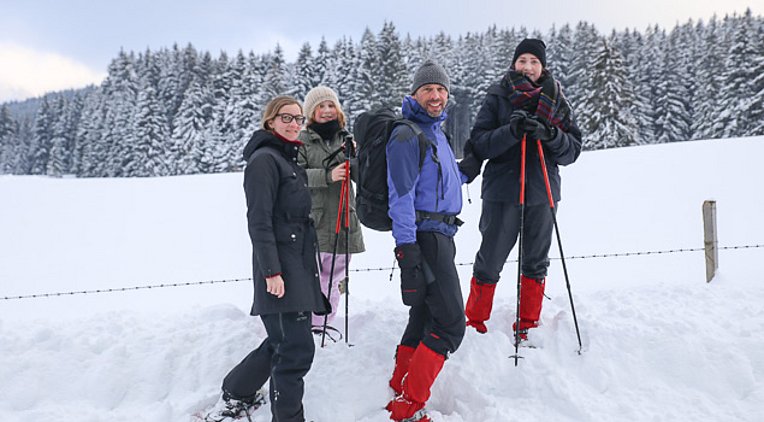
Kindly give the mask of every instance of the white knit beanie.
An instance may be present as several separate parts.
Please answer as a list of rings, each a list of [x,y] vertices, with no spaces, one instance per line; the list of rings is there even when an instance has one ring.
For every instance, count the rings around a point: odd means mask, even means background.
[[[338,110],[341,109],[337,94],[331,88],[324,86],[317,86],[310,90],[305,97],[304,102],[304,106],[305,116],[311,121],[316,107],[323,101],[330,100],[334,103]]]

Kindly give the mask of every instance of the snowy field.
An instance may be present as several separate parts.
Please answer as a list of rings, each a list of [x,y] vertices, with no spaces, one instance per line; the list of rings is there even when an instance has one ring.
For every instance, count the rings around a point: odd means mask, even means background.
[[[538,349],[523,349],[519,367],[514,366],[510,323],[514,320],[516,262],[506,264],[486,336],[469,329],[461,348],[449,359],[434,386],[428,407],[436,422],[583,421],[764,421],[764,248],[722,249],[718,277],[706,284],[703,252],[696,251],[597,258],[587,256],[703,248],[701,205],[706,198],[717,201],[720,246],[764,245],[764,202],[758,158],[764,155],[764,138],[743,138],[647,146],[583,153],[578,162],[563,170],[563,196],[558,217],[584,349],[580,356],[559,259],[552,260],[541,327],[531,334]],[[250,278],[250,244],[246,233],[242,174],[141,179],[58,179],[0,175],[0,422],[97,421],[187,422],[192,413],[217,400],[222,376],[264,338],[259,318],[248,317],[252,288],[249,280],[199,285],[22,299],[14,296]],[[306,417],[317,422],[384,422],[388,415],[382,409],[392,394],[386,385],[407,313],[398,296],[397,275],[389,281],[390,270],[365,270],[392,266],[391,234],[366,231],[367,252],[354,257],[351,275],[349,331],[351,348],[340,342],[319,350],[306,382]],[[458,267],[466,300],[472,260],[480,239],[477,227],[480,209],[479,181],[469,186],[473,204],[465,204],[462,218],[467,222],[457,236]],[[271,421],[268,407],[256,412],[255,422]],[[344,327],[344,302],[336,326]],[[554,242],[552,257],[560,257]]]

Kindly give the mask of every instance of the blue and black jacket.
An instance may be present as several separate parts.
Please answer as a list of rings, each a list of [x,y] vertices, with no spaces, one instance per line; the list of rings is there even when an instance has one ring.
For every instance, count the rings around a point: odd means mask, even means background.
[[[438,232],[451,237],[457,232],[457,225],[437,219],[417,219],[417,212],[456,217],[461,212],[462,204],[461,184],[468,179],[458,169],[453,152],[440,126],[446,118],[446,112],[438,117],[430,117],[413,97],[408,96],[403,99],[402,110],[403,117],[417,124],[429,140],[435,145],[437,161],[433,159],[433,146],[428,147],[420,170],[420,156],[419,139],[412,129],[405,125],[396,126],[386,147],[387,161],[387,179],[389,191],[389,215],[393,222],[392,231],[397,245],[416,243],[416,231],[425,231]]]

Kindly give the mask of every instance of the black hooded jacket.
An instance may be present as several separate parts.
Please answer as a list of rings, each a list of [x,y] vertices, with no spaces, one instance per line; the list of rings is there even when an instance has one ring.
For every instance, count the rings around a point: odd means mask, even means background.
[[[288,143],[278,138],[269,131],[257,130],[244,149],[244,157],[247,163],[244,173],[244,188],[246,197],[248,229],[253,249],[253,265],[254,299],[251,315],[308,311],[321,314],[327,311],[325,297],[321,294],[316,259],[316,237],[313,225],[310,219],[311,199],[305,170],[297,164],[298,143]],[[266,291],[265,277],[281,274],[284,281],[285,295],[280,299]]]
[[[479,158],[488,160],[483,175],[482,200],[519,203],[520,183],[521,139],[516,138],[510,131],[509,119],[515,108],[510,101],[511,90],[504,83],[497,83],[489,89],[476,118],[470,137],[471,148]],[[561,183],[558,166],[571,164],[578,158],[582,147],[582,139],[580,131],[571,117],[571,126],[569,131],[558,130],[555,138],[544,143],[544,156],[549,175],[552,194],[556,202],[560,200],[560,187]],[[526,205],[538,205],[548,203],[547,195],[537,147],[535,140],[529,140],[526,146]]]

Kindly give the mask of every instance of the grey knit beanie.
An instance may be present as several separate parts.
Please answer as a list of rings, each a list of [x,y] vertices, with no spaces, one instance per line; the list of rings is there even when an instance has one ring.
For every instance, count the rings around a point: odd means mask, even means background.
[[[304,111],[305,115],[309,120],[312,119],[315,109],[321,102],[328,100],[334,102],[336,108],[341,110],[337,94],[331,88],[324,86],[317,86],[310,90],[305,97],[304,102]]]
[[[431,59],[427,59],[419,68],[416,72],[414,76],[411,92],[413,94],[422,86],[428,84],[438,84],[444,86],[450,93],[450,80],[443,67],[438,64]]]

